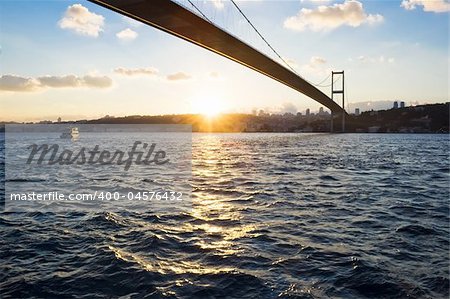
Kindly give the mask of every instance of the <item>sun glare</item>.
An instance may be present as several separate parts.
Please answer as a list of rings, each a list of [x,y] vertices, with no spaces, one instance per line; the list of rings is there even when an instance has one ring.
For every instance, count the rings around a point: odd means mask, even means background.
[[[225,108],[223,101],[222,101],[216,97],[208,96],[202,96],[191,101],[191,102],[193,113],[198,113],[210,118],[214,117],[224,112]]]

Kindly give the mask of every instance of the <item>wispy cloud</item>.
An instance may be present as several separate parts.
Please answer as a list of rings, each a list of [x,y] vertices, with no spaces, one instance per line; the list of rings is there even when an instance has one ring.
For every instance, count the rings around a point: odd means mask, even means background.
[[[318,75],[322,76],[324,72],[329,70],[326,65],[328,61],[324,58],[319,56],[312,56],[309,61],[310,62],[300,65],[296,60],[288,58],[283,58],[291,67],[297,70],[302,74],[306,74],[315,76]],[[284,66],[285,66],[285,64],[281,59],[277,59],[278,62]]]
[[[166,79],[170,81],[187,80],[192,78],[192,76],[186,73],[182,72],[178,72],[173,74],[167,75]]]
[[[363,5],[361,2],[354,0],[348,0],[341,4],[335,4],[328,6],[322,5],[314,9],[302,8],[297,15],[287,18],[284,22],[284,27],[290,29],[298,31],[303,31],[309,29],[315,31],[327,31],[335,29],[341,26],[357,27],[363,24],[374,24],[382,22],[384,19],[382,15],[378,14],[367,14],[364,10]]]
[[[212,80],[221,80],[223,79],[222,75],[218,72],[217,71],[213,71],[209,73],[208,74],[208,78]]]
[[[224,7],[224,5],[223,0],[212,0],[213,5],[218,9],[223,9]]]
[[[130,76],[154,76],[158,74],[158,69],[152,67],[142,68],[123,68],[122,67],[114,69],[114,72],[121,75]]]
[[[325,58],[318,56],[312,56],[307,64],[302,65],[300,69],[301,73],[304,74],[315,77],[320,77],[328,75],[331,71],[331,68],[328,66],[327,61]]]
[[[313,56],[312,58],[311,56],[310,63],[312,65],[319,65],[327,63],[327,60],[325,58],[318,56]]]
[[[416,9],[417,6],[422,6],[423,10],[426,12],[432,12],[439,13],[446,12],[450,11],[450,4],[448,1],[442,0],[403,0],[400,6],[408,10],[412,10]]]
[[[295,69],[298,68],[298,64],[297,63],[294,59],[283,57],[283,60],[278,58],[276,60],[278,63],[286,67],[286,63],[291,67]]]
[[[391,57],[385,57],[384,55],[376,56],[369,56],[361,55],[355,58],[349,58],[349,60],[350,62],[355,61],[362,63],[393,63],[395,62],[395,58]]]
[[[127,28],[117,33],[116,36],[118,38],[121,40],[126,41],[130,41],[135,39],[138,37],[138,33],[129,28]]]
[[[57,76],[44,76],[35,78],[23,77],[15,75],[4,75],[0,77],[0,90],[18,92],[28,92],[39,91],[48,88],[75,88],[79,87],[96,88],[107,88],[112,86],[112,80],[108,76],[92,75],[86,75],[81,77],[73,75]]]
[[[60,28],[72,30],[79,34],[94,37],[98,37],[100,32],[103,31],[104,21],[104,17],[100,15],[90,12],[87,8],[80,4],[75,4],[68,7],[62,19],[58,23]]]

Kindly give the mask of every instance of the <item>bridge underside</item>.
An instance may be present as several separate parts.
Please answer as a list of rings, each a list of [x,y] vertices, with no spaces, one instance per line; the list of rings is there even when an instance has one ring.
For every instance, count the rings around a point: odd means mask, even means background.
[[[342,113],[343,109],[326,95],[318,89],[296,74],[270,58],[233,36],[193,13],[180,5],[169,0],[88,0],[90,1],[164,31],[202,47],[257,71],[294,89],[309,97],[330,109],[334,113]]]

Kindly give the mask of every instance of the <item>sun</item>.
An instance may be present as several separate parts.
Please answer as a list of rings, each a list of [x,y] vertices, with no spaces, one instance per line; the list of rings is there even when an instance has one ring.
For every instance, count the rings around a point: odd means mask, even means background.
[[[217,97],[211,96],[202,96],[194,99],[191,102],[193,113],[198,113],[203,115],[209,118],[212,118],[224,112],[225,110],[225,106],[222,100]]]

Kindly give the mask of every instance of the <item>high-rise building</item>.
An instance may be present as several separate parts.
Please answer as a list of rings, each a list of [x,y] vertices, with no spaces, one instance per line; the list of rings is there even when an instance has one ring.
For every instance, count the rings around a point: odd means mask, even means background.
[[[307,116],[311,115],[310,114],[310,110],[311,109],[307,108],[305,114]]]
[[[393,109],[397,109],[398,107],[398,103],[399,102],[395,101],[394,100]]]
[[[319,109],[319,115],[323,115],[324,113],[324,109],[325,108],[321,107]]]
[[[402,101],[400,103],[400,108],[405,108],[405,103],[406,102]]]
[[[355,108],[355,115],[360,115],[360,109],[359,108]]]

